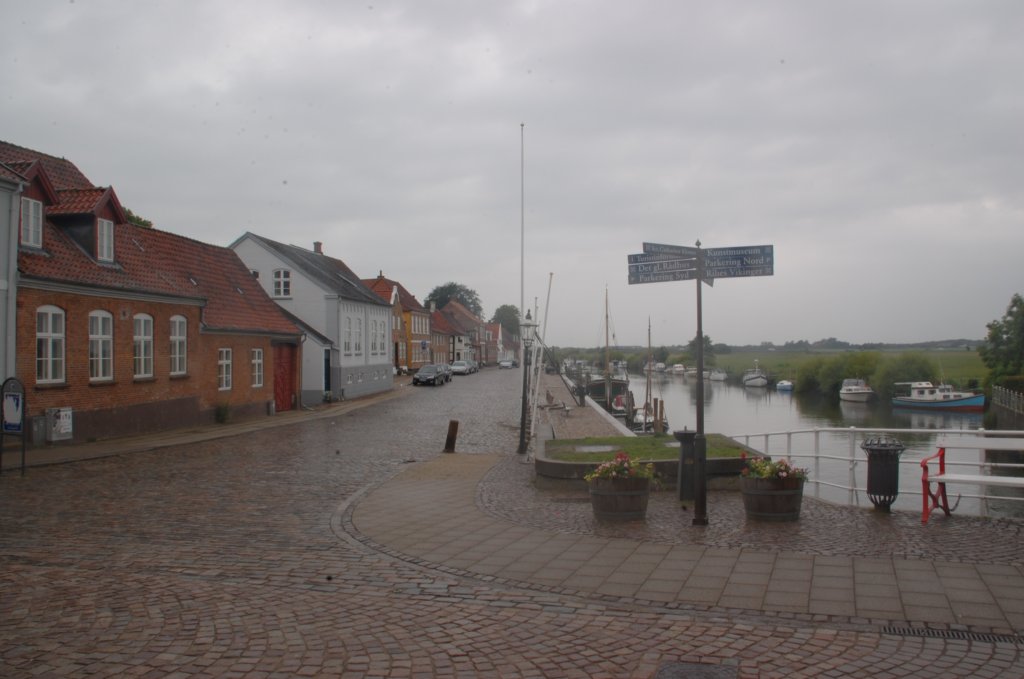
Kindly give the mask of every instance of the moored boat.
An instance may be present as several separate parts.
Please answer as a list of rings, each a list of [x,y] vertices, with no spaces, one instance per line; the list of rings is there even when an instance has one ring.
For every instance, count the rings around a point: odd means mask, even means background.
[[[839,393],[840,400],[852,402],[865,402],[871,399],[875,394],[874,390],[866,384],[865,380],[856,378],[848,378],[843,380]]]
[[[677,375],[684,375],[687,371],[687,367],[683,364],[674,364],[671,369],[672,374]]]
[[[723,369],[719,368],[714,368],[710,371],[709,378],[712,381],[725,381],[727,378],[727,373]]]
[[[794,385],[792,381],[788,380],[780,380],[776,385],[777,391],[782,392],[790,392],[794,390]]]
[[[920,408],[930,408],[971,411],[984,411],[984,394],[970,392],[954,391],[951,385],[945,384],[934,385],[930,382],[921,382],[897,382],[897,386],[909,386],[909,394],[900,395],[892,397],[892,406],[897,407]]]
[[[758,360],[754,360],[754,368],[746,370],[743,374],[742,379],[742,384],[746,387],[766,387],[768,383],[768,378],[766,373],[759,368]]]

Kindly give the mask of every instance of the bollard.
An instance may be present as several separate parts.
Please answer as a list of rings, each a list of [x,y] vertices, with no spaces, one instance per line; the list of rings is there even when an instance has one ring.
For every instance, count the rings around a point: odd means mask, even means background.
[[[677,481],[677,490],[678,498],[681,503],[693,501],[695,485],[694,464],[695,455],[694,446],[696,432],[685,429],[673,432],[674,436],[680,443],[680,454]]]
[[[443,452],[448,453],[455,453],[455,446],[458,432],[459,422],[456,420],[450,420],[448,430],[445,447]]]

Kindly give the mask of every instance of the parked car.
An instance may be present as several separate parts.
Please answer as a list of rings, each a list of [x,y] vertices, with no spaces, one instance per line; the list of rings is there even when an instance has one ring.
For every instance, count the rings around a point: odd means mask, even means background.
[[[480,365],[474,360],[468,360],[467,363],[469,364],[471,373],[478,373]]]
[[[425,364],[413,376],[412,385],[429,384],[433,386],[442,385],[448,380],[445,371],[440,366],[432,364]]]
[[[499,369],[511,369],[515,367],[515,361],[510,359],[506,359],[498,362]]]
[[[451,381],[454,373],[451,365],[447,363],[436,364],[445,372],[446,381],[449,382]]]
[[[472,371],[468,362],[463,360],[456,360],[451,365],[452,372],[456,375],[469,375]]]

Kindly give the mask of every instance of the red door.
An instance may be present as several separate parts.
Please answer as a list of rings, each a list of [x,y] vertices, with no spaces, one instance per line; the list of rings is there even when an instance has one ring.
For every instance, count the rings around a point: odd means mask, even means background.
[[[274,370],[274,387],[275,407],[277,412],[291,410],[293,406],[293,396],[296,391],[296,345],[278,344],[273,346]]]

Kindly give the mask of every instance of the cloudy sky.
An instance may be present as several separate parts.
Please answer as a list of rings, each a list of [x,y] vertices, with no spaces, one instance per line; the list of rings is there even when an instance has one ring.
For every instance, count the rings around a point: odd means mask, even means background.
[[[114,186],[122,203],[164,230],[225,246],[247,231],[310,248],[315,240],[367,279],[382,270],[422,299],[436,286],[453,280],[477,291],[488,316],[501,304],[520,305],[522,266],[527,306],[537,298],[542,318],[551,281],[546,341],[559,346],[602,345],[606,288],[615,341],[643,345],[649,318],[655,345],[688,342],[696,331],[695,282],[627,285],[627,254],[641,252],[644,241],[711,248],[773,244],[776,263],[771,277],[720,279],[703,291],[704,332],[715,342],[738,344],[836,337],[851,342],[906,342],[986,336],[985,324],[1002,316],[1014,292],[1024,292],[1024,2],[878,2],[490,1],[159,1],[43,0],[2,4],[0,139],[72,160],[96,184]]]

